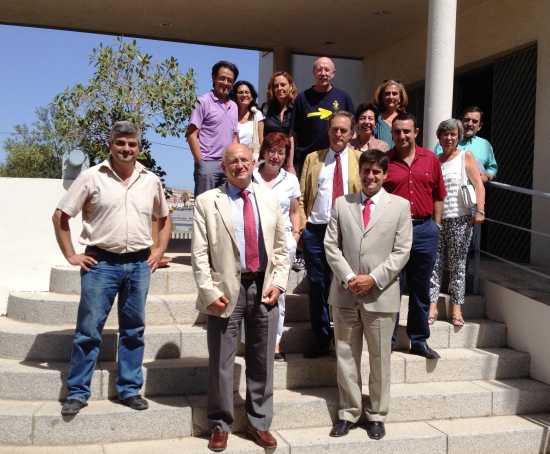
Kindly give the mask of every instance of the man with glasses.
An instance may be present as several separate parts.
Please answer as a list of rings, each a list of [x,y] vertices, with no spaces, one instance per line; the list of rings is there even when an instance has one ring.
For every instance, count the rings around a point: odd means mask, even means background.
[[[217,187],[225,182],[225,176],[221,168],[222,155],[225,148],[233,142],[238,142],[238,109],[236,103],[229,98],[233,85],[239,74],[238,68],[232,63],[225,61],[219,61],[212,68],[213,90],[199,97],[195,108],[192,113],[186,135],[187,139],[194,161],[194,167],[195,197],[208,190]]]
[[[202,194],[196,200],[193,218],[192,265],[198,292],[197,309],[208,315],[207,336],[209,356],[209,372],[207,417],[211,431],[209,450],[224,451],[234,422],[233,394],[234,361],[238,346],[241,321],[244,320],[245,335],[246,391],[247,435],[262,447],[274,449],[278,444],[269,431],[273,413],[273,368],[278,319],[278,300],[280,293],[285,291],[288,278],[289,264],[286,243],[285,221],[277,200],[268,189],[252,182],[252,173],[255,165],[250,148],[241,144],[232,144],[224,151],[222,168],[228,178],[225,184]]]

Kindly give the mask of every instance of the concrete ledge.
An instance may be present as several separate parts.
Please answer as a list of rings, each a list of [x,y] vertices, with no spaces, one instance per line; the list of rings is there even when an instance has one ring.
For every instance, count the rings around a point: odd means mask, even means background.
[[[194,279],[190,265],[172,262],[169,268],[158,269],[153,275],[152,273],[149,294],[157,294],[192,293],[196,291]],[[80,294],[80,269],[69,265],[58,265],[51,268],[50,281],[49,291],[56,293],[75,294]]]
[[[446,454],[446,436],[424,423],[393,423],[386,426],[386,436],[381,440],[377,441],[369,439],[365,429],[359,428],[351,430],[347,436],[340,438],[329,437],[330,427],[323,427],[306,429],[284,430],[279,431],[280,436],[289,444],[292,454],[338,454],[359,453],[394,454],[398,453],[417,454]]]
[[[7,444],[63,445],[124,441],[146,439],[158,439],[183,437],[191,435],[191,409],[185,397],[172,397],[170,398],[158,398],[149,401],[150,406],[148,410],[139,412],[112,401],[92,402],[74,418],[63,418],[60,414],[61,405],[56,402],[47,402],[40,405],[17,401],[0,401],[0,418],[11,417],[14,422],[6,424],[0,432],[0,443]]]
[[[9,295],[7,315],[10,319],[32,323],[51,325],[75,324],[77,318],[79,295],[48,292],[13,292]],[[199,313],[195,308],[196,300],[196,293],[183,294],[149,295],[145,306],[146,318],[146,325],[179,324],[204,324],[207,316]],[[117,302],[115,301],[105,326],[112,327],[118,327],[118,313]]]
[[[448,445],[447,454],[529,454],[540,453],[544,438],[544,428],[520,416],[497,416],[489,418],[478,418],[436,421],[432,421],[428,424],[447,435]]]

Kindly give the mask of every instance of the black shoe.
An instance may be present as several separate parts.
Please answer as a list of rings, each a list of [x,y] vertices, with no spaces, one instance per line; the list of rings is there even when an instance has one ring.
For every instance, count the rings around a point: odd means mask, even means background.
[[[320,347],[314,348],[304,353],[303,356],[305,358],[317,358],[330,355],[330,349],[327,345],[327,347]]]
[[[88,405],[87,402],[81,401],[82,400],[68,398],[64,402],[61,411],[61,415],[66,416],[74,416],[78,414],[80,410]]]
[[[382,439],[386,435],[384,422],[378,421],[366,421],[366,428],[369,438],[376,440]]]
[[[120,399],[120,402],[124,405],[129,407],[135,410],[144,410],[148,409],[149,406],[147,401],[139,395],[135,395],[129,397],[125,399]]]
[[[274,356],[274,360],[278,362],[282,362],[286,361],[286,356],[284,352],[276,352]]]
[[[412,354],[422,356],[428,359],[439,359],[440,355],[434,350],[429,347],[426,343],[422,344],[419,344],[411,345],[410,352]]]
[[[352,429],[355,425],[356,424],[349,421],[339,419],[334,425],[329,435],[332,437],[341,437],[347,435],[350,429]]]

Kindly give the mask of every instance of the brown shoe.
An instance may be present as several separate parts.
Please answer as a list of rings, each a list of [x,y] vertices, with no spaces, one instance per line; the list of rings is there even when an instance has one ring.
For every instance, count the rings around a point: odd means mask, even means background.
[[[218,429],[214,429],[210,436],[208,447],[211,450],[215,452],[220,452],[226,449],[228,437],[229,433]]]
[[[247,434],[255,443],[264,448],[277,448],[277,442],[276,440],[269,431],[262,431],[258,430],[251,426],[248,426],[247,430]]]

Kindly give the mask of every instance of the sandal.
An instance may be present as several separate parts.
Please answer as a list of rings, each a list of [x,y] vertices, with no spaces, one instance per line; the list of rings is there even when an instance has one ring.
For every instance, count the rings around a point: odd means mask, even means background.
[[[428,323],[429,325],[433,325],[436,320],[437,320],[438,316],[438,312],[433,313],[435,314],[429,316],[428,319]]]
[[[460,327],[464,326],[465,322],[462,316],[452,316],[450,321],[452,325],[456,327]]]

